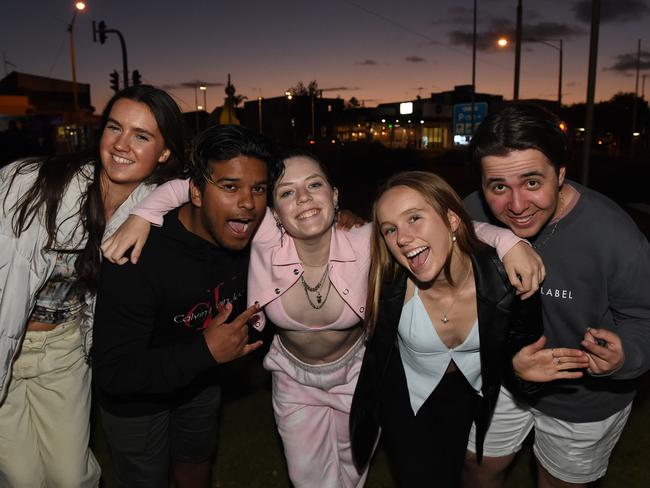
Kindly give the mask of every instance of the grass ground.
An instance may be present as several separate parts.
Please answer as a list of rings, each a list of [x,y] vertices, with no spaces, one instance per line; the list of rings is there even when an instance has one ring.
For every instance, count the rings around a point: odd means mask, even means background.
[[[271,405],[269,378],[257,363],[249,362],[246,367],[240,368],[231,378],[245,378],[243,383],[227,385],[225,399],[221,415],[221,426],[219,434],[219,445],[213,475],[213,487],[218,488],[283,488],[289,486],[281,444],[276,432]],[[647,488],[650,484],[650,467],[647,454],[650,450],[650,377],[645,376],[628,423],[611,460],[609,471],[599,484],[599,488]],[[534,476],[530,440],[516,460],[508,479],[507,488],[532,488]],[[380,449],[373,462],[367,484],[367,488],[389,488],[394,486],[384,453]],[[100,429],[95,421],[94,450],[103,469],[103,488],[111,488],[115,486],[111,463]]]

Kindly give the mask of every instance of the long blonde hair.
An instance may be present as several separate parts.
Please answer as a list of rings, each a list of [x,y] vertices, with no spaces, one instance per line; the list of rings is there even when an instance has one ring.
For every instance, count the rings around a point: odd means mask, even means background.
[[[366,335],[369,337],[378,323],[379,302],[383,283],[395,280],[400,273],[401,267],[391,254],[380,231],[380,224],[377,217],[377,204],[381,197],[389,190],[395,187],[404,186],[417,191],[442,219],[448,229],[450,241],[449,251],[443,268],[444,276],[453,287],[454,283],[451,274],[452,240],[452,230],[448,218],[449,209],[458,216],[459,220],[458,228],[455,232],[456,239],[455,244],[461,253],[467,255],[474,254],[482,244],[478,241],[470,218],[465,209],[459,196],[444,179],[432,173],[421,171],[406,171],[394,175],[388,179],[380,189],[373,205],[372,214],[371,259],[365,320]]]

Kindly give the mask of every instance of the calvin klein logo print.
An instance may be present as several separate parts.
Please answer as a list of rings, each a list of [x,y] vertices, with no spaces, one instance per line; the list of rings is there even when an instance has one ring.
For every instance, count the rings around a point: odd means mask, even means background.
[[[197,330],[201,330],[208,326],[211,316],[211,304],[204,302],[195,304],[185,315],[178,315],[174,317],[174,322],[180,323],[186,327]]]

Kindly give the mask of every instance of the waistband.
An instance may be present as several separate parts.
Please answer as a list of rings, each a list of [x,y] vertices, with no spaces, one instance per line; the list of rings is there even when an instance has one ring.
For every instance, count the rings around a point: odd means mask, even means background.
[[[23,343],[23,347],[40,348],[44,347],[46,344],[56,342],[64,339],[70,335],[79,332],[82,317],[79,313],[75,318],[67,322],[62,323],[50,331],[27,331]]]
[[[273,341],[273,345],[277,346],[276,351],[283,356],[297,367],[306,372],[317,374],[326,374],[334,372],[346,366],[356,356],[359,351],[365,350],[365,335],[361,334],[357,340],[340,358],[328,363],[312,364],[304,362],[291,353],[282,343],[279,336],[276,335]]]

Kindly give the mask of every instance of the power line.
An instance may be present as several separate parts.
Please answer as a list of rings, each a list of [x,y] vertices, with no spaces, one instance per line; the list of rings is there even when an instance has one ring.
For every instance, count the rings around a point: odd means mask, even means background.
[[[62,50],[67,36],[67,32],[65,32],[64,36],[63,36],[56,55],[48,73],[48,77],[51,77],[53,71],[56,66],[61,55]]]

